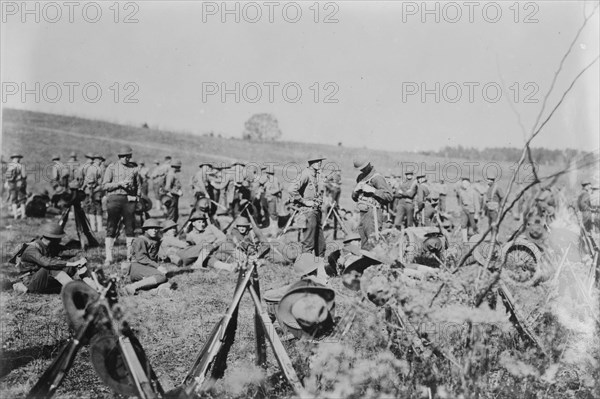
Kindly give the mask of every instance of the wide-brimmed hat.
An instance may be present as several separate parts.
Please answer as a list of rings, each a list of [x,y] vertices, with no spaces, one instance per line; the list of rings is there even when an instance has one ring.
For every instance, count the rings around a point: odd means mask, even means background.
[[[62,238],[65,234],[64,230],[63,229],[59,224],[54,222],[49,222],[51,223],[47,223],[43,226],[42,227],[41,232],[41,236],[48,238]]]
[[[323,258],[317,257],[310,253],[301,253],[296,259],[294,263],[293,268],[294,272],[299,276],[303,276],[316,270],[320,267],[324,266],[324,262]]]
[[[307,160],[308,164],[310,165],[313,163],[324,160],[327,158],[323,156],[319,154],[320,155],[311,155]]]
[[[162,227],[162,231],[164,232],[170,229],[174,228],[178,228],[178,223],[172,220],[167,220],[163,223]]]
[[[359,158],[361,159],[356,159],[353,161],[353,165],[355,169],[361,170],[368,166],[371,163],[369,159],[363,158]]]
[[[142,227],[142,230],[150,229],[153,228],[160,229],[162,228],[158,220],[154,219],[147,219],[144,223]]]
[[[67,317],[67,321],[69,326],[73,332],[77,332],[85,323],[86,313],[87,306],[95,301],[99,296],[97,291],[81,280],[74,280],[63,286],[61,293],[61,297]],[[98,331],[94,326],[88,330],[82,340],[84,344]]]
[[[192,222],[198,220],[207,220],[208,218],[207,214],[203,212],[197,212],[189,219],[191,223]]]
[[[126,145],[121,147],[120,147],[117,153],[118,157],[119,156],[131,155],[133,151],[131,147]]]
[[[61,155],[55,154],[53,155],[52,155],[51,159],[52,161],[59,160],[60,160],[61,157],[59,156]],[[12,159],[12,156],[11,157]]]
[[[182,163],[181,160],[176,160],[171,163],[171,167],[176,168],[180,168],[182,167]]]
[[[304,279],[291,286],[281,299],[277,308],[277,318],[279,322],[289,328],[293,334],[299,337],[310,338],[317,338],[327,333],[333,326],[333,320],[335,308],[335,291],[332,289],[308,279]]]

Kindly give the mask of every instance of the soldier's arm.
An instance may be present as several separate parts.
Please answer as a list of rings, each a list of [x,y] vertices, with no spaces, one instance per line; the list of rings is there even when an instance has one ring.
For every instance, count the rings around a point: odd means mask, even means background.
[[[213,225],[209,224],[207,227],[207,231],[208,230],[213,234],[214,238],[213,244],[218,245],[219,245],[223,242],[226,241],[226,236],[223,232]]]
[[[408,191],[404,193],[405,196],[411,198],[409,199],[414,199],[415,195],[416,196],[418,189],[418,185],[416,181],[412,183],[412,184]]]
[[[57,257],[52,257],[43,255],[39,249],[34,245],[29,245],[25,250],[21,258],[23,262],[32,263],[44,268],[52,270],[60,270],[68,266],[69,262],[66,261]]]
[[[288,189],[289,194],[291,202],[302,202],[303,198],[303,193],[309,180],[309,177],[305,170],[301,174],[298,179],[291,184]]]
[[[381,176],[375,176],[372,180],[372,184],[375,188],[373,195],[375,197],[384,203],[388,203],[393,200],[393,196],[392,191],[385,179]]]

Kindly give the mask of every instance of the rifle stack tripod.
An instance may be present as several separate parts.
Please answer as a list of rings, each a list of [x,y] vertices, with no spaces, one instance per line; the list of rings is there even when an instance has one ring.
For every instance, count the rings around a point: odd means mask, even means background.
[[[237,285],[231,302],[226,313],[214,327],[191,369],[180,385],[171,391],[165,392],[145,355],[143,348],[125,321],[120,320],[121,310],[117,303],[116,278],[105,279],[101,272],[92,274],[98,286],[102,287],[98,292],[80,281],[71,282],[64,287],[62,295],[70,325],[76,333],[63,348],[29,393],[27,398],[51,398],[66,376],[79,349],[89,342],[92,364],[103,381],[116,393],[145,399],[162,398],[193,398],[212,387],[215,381],[223,376],[228,353],[235,337],[239,307],[244,291],[249,291],[255,307],[256,363],[266,369],[266,336],[273,350],[281,371],[297,395],[305,397],[305,391],[280,340],[266,311],[261,304],[257,265],[257,261],[268,253],[268,248],[259,254],[255,252],[247,257],[245,264],[239,271]]]

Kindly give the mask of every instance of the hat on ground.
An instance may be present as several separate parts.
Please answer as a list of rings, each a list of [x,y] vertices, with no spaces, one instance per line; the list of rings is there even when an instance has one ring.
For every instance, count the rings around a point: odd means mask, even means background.
[[[41,231],[41,235],[44,237],[49,238],[62,238],[65,234],[63,229],[59,224],[54,222],[49,222],[51,223],[47,223],[42,227]]]
[[[119,156],[131,155],[133,151],[131,147],[129,146],[123,146],[121,147],[120,147],[117,153],[118,157]]]
[[[152,228],[161,229],[161,226],[159,222],[155,219],[147,219],[144,223],[142,227],[142,230],[150,229]]]
[[[296,259],[293,266],[294,271],[298,276],[303,276],[317,270],[320,266],[324,266],[324,261],[321,257],[316,257],[312,254],[308,253],[301,253]]]
[[[316,338],[325,334],[333,328],[333,319],[335,308],[335,293],[332,289],[314,282],[308,279],[304,279],[291,286],[281,299],[277,308],[277,318],[280,323],[291,329],[293,334],[300,338]]]
[[[353,161],[353,165],[355,169],[361,170],[370,165],[370,160],[366,159],[356,159]]]
[[[172,220],[167,220],[163,223],[162,230],[164,232],[173,228],[178,228],[178,223]]]
[[[323,157],[325,156],[319,155],[311,155],[307,160],[309,165],[310,165],[313,163],[321,161],[327,158]]]

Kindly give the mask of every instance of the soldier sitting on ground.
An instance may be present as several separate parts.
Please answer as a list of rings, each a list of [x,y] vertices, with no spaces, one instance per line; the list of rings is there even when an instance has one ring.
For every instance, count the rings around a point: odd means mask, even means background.
[[[158,233],[161,228],[160,224],[155,219],[147,219],[142,227],[144,234],[135,238],[132,244],[132,260],[129,272],[129,276],[132,283],[125,286],[125,292],[130,295],[134,295],[139,289],[149,289],[154,288],[167,282],[166,275],[167,271],[166,267],[160,264],[158,256],[160,241]]]
[[[61,287],[71,281],[73,276],[78,272],[78,268],[83,267],[87,262],[85,258],[80,258],[76,260],[68,260],[59,256],[69,249],[59,243],[65,234],[62,227],[56,223],[52,222],[44,225],[41,230],[41,238],[24,245],[22,251],[17,256],[17,266],[21,274],[21,281],[12,287],[18,292],[43,293],[53,293],[60,292]]]
[[[162,233],[163,233],[159,250],[159,258],[166,260],[179,266],[182,266],[182,260],[179,252],[184,249],[188,248],[190,244],[183,240],[180,240],[177,236],[178,224],[170,219],[164,222],[162,229]]]

